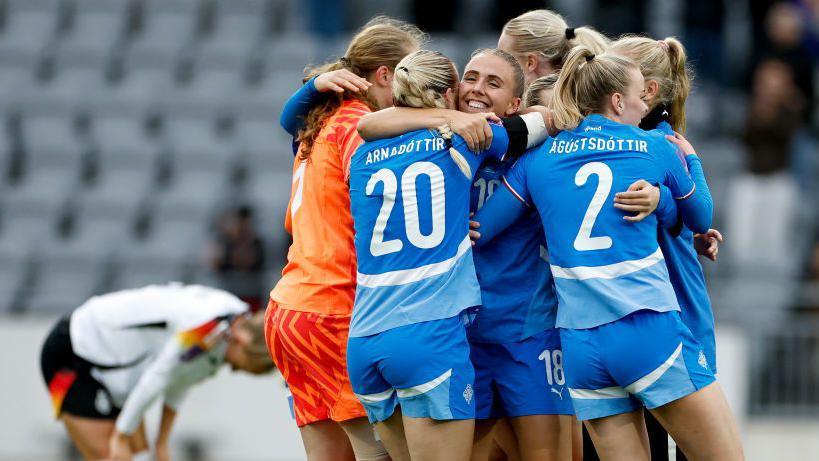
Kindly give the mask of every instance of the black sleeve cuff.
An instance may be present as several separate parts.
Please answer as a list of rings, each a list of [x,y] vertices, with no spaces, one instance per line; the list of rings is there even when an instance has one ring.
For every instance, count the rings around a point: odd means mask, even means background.
[[[509,146],[507,152],[508,156],[517,157],[523,154],[526,150],[528,142],[528,129],[523,119],[518,115],[514,115],[510,117],[502,118],[503,125],[507,132],[509,140]]]

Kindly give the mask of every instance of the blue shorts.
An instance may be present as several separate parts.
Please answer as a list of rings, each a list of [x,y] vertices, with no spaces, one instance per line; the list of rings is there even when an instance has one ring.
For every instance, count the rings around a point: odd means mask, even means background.
[[[517,342],[498,344],[471,342],[471,349],[472,362],[475,369],[475,386],[476,418],[481,419],[535,415],[570,415],[575,413],[567,389],[559,334],[557,329],[551,329]]]
[[[439,420],[470,419],[475,418],[475,404],[473,387],[474,371],[469,355],[469,347],[464,322],[461,315],[446,319],[431,321],[398,327],[374,335],[363,337],[350,337],[348,341],[347,363],[352,389],[363,405],[371,423],[387,420],[399,405],[404,416]]]
[[[579,420],[599,418],[633,411],[643,406],[651,410],[690,394],[712,383],[715,378],[706,361],[702,348],[682,321],[678,311],[661,312],[641,310],[613,322],[589,329],[560,329],[568,387]]]

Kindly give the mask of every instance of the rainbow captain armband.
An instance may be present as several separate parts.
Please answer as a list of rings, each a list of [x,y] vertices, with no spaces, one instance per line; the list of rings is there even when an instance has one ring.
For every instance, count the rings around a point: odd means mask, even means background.
[[[180,356],[180,360],[184,362],[191,361],[203,353],[211,349],[218,341],[224,337],[229,330],[231,323],[228,318],[221,317],[205,323],[197,327],[177,333],[176,338],[183,352]]]

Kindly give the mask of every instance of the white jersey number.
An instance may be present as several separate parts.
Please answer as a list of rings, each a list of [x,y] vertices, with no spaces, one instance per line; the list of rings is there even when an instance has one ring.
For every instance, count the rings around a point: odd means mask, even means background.
[[[298,182],[296,189],[291,202],[291,219],[294,219],[296,213],[302,204],[303,188],[306,161],[302,161],[300,165],[294,173],[292,181],[294,184]]]
[[[544,361],[546,372],[547,381],[549,385],[554,385],[556,384],[561,386],[565,384],[565,375],[563,369],[562,351],[560,349],[550,350],[546,349],[539,355],[538,359]]]
[[[577,172],[575,178],[575,184],[578,186],[584,186],[591,175],[598,175],[598,181],[597,188],[588,207],[580,228],[574,242],[574,248],[578,251],[585,251],[607,249],[612,246],[612,239],[608,236],[590,237],[595,221],[611,190],[613,179],[613,175],[611,170],[606,164],[599,162],[593,162],[583,165]]]
[[[494,179],[488,181],[484,178],[479,178],[473,183],[473,187],[475,187],[479,189],[478,201],[477,205],[477,209],[481,209],[486,201],[492,196],[497,186],[498,186],[502,183],[498,180]]]
[[[406,237],[412,245],[418,248],[427,249],[436,247],[443,241],[445,230],[445,199],[444,174],[438,166],[430,162],[416,162],[409,166],[402,175],[401,181]],[[403,247],[403,242],[397,238],[384,242],[384,232],[396,200],[396,195],[398,184],[397,177],[393,171],[388,169],[381,169],[372,175],[366,186],[366,194],[372,196],[376,185],[380,182],[384,185],[382,195],[384,199],[378,216],[376,220],[370,244],[370,251],[373,256],[382,256],[400,251]],[[424,235],[421,230],[417,198],[416,181],[421,174],[429,177],[431,190],[432,229],[428,235]]]

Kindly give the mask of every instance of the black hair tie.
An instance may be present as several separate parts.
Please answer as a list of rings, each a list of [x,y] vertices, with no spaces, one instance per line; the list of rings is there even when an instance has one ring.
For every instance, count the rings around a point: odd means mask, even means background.
[[[344,57],[339,58],[339,61],[342,65],[343,66],[348,68],[351,67],[351,61],[346,56],[342,56]]]
[[[587,63],[591,61],[595,58],[595,54],[590,54],[585,57]]]
[[[575,38],[576,36],[575,32],[575,28],[567,28],[565,31],[565,37],[567,40],[571,40]]]
[[[401,70],[407,73],[409,72],[408,68],[404,66],[400,66],[395,70]]]

